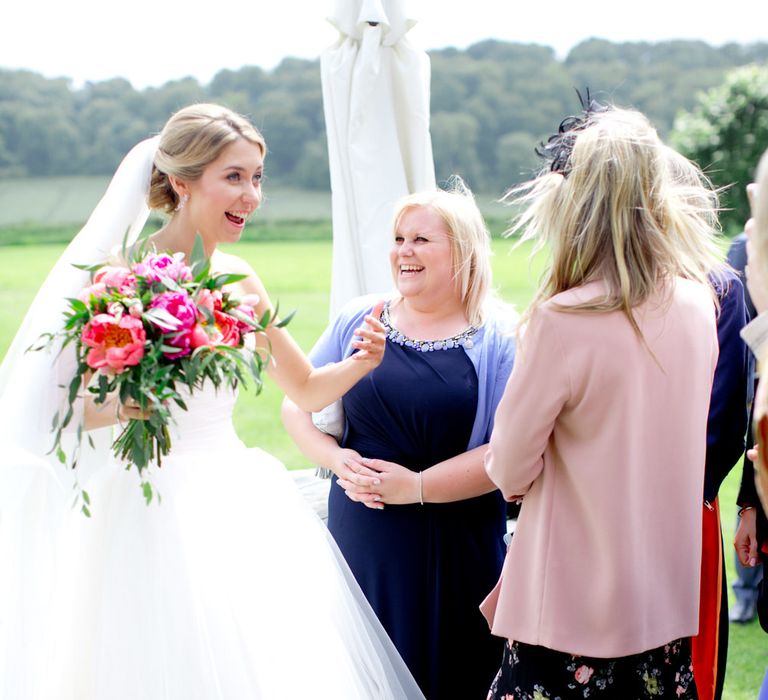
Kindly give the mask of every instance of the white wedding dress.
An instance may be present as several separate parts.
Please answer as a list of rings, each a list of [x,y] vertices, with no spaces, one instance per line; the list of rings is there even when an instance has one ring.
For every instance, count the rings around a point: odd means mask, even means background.
[[[87,518],[63,499],[49,472],[40,469],[27,481],[14,508],[6,508],[0,521],[0,696],[5,700],[276,700],[302,697],[335,700],[422,698],[421,693],[359,590],[324,525],[305,502],[282,464],[261,449],[247,449],[235,434],[231,419],[235,395],[207,388],[189,398],[189,411],[176,410],[172,449],[161,468],[150,467],[152,484],[161,501],[145,505],[135,472],[110,462],[94,470],[82,485],[91,494],[92,518]]]

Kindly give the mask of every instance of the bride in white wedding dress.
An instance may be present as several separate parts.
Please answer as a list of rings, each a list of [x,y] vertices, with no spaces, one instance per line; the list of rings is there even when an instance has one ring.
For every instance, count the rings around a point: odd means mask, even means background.
[[[91,519],[72,508],[72,476],[46,454],[51,444],[50,419],[63,397],[66,357],[23,352],[39,334],[59,327],[63,296],[74,296],[87,282],[87,275],[69,264],[103,260],[126,233],[135,237],[146,219],[146,202],[171,214],[167,224],[149,239],[156,249],[189,254],[198,231],[215,271],[246,274],[237,291],[259,295],[258,315],[272,307],[257,275],[243,262],[216,249],[219,243],[236,241],[261,199],[260,183],[265,149],[261,135],[242,117],[216,105],[193,105],[172,116],[158,139],[143,142],[126,157],[102,202],[46,280],[0,368],[0,421],[3,451],[0,460],[0,696],[5,700],[266,700],[302,697],[357,700],[423,697],[371,610],[321,521],[304,502],[282,464],[260,449],[247,449],[235,434],[231,419],[236,395],[207,386],[187,398],[188,411],[174,410],[172,449],[160,468],[150,465],[150,479],[162,502],[145,505],[135,473],[109,458],[112,423],[142,416],[138,408],[110,399],[103,408],[84,398],[79,407],[95,445],[84,445],[77,481],[91,495]],[[313,411],[332,402],[381,361],[385,341],[377,318],[369,317],[358,335],[356,358],[315,371],[284,329],[271,328],[267,333],[272,355],[269,375],[294,401]]]

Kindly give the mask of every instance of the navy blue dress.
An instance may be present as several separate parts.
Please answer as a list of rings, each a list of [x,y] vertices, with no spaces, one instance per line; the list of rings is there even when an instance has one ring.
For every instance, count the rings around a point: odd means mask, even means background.
[[[387,505],[383,510],[370,509],[349,499],[334,478],[330,492],[328,526],[371,605],[427,698],[485,698],[503,654],[503,640],[492,636],[478,606],[499,578],[504,556],[505,503],[499,492],[448,504]],[[417,472],[466,451],[477,407],[478,383],[473,364],[460,347],[424,352],[389,340],[382,364],[357,384],[343,399],[348,429],[342,446],[356,450],[361,456],[393,461]]]

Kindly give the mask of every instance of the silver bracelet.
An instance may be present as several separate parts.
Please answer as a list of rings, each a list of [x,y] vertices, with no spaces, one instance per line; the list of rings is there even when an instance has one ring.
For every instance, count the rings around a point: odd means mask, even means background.
[[[419,473],[419,501],[422,506],[424,505],[423,492],[423,473],[421,470]]]

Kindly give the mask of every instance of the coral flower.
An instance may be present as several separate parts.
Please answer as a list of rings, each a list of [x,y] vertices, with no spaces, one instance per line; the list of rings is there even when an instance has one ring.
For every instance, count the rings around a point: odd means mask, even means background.
[[[84,344],[91,348],[86,357],[86,362],[89,367],[111,374],[121,374],[127,367],[137,365],[144,355],[144,346],[146,335],[141,321],[128,315],[122,316],[119,320],[108,314],[97,314],[82,329],[81,339]]]
[[[214,315],[218,338],[216,342],[221,345],[226,345],[232,347],[238,347],[240,340],[239,321],[231,315],[215,310]]]
[[[220,311],[214,311],[214,324],[200,323],[196,324],[189,335],[192,349],[203,346],[226,345],[232,347],[239,347],[241,339],[241,334],[239,328],[240,322],[232,316]]]

